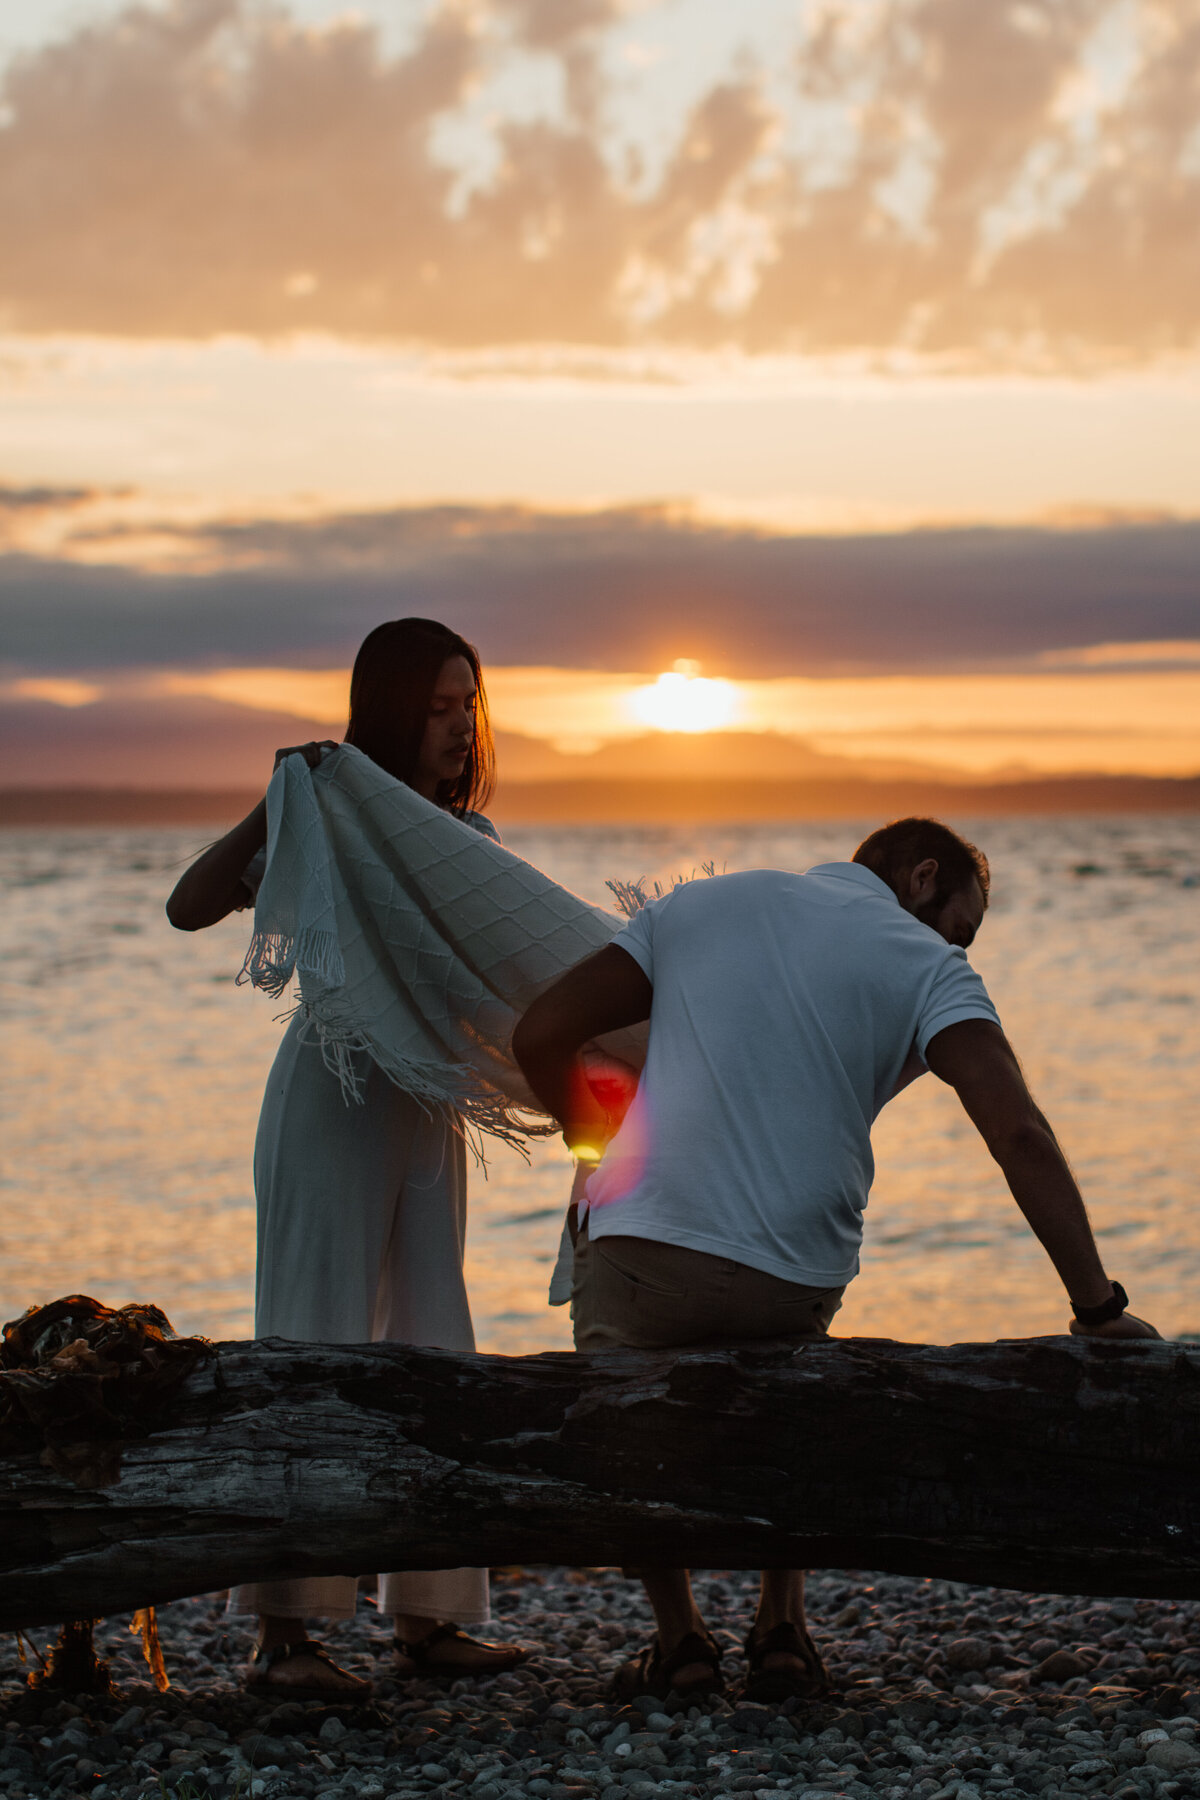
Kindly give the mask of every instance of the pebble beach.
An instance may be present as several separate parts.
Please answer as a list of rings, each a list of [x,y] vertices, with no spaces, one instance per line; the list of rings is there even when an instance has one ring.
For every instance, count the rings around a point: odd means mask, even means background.
[[[251,1623],[227,1616],[222,1595],[172,1604],[158,1613],[170,1689],[157,1692],[127,1619],[106,1620],[95,1636],[115,1683],[112,1698],[27,1689],[24,1678],[50,1633],[35,1633],[23,1667],[11,1638],[0,1666],[0,1795],[29,1800],[52,1794],[101,1800],[452,1800],[509,1800],[666,1800],[732,1794],[887,1800],[974,1800],[1098,1793],[1119,1800],[1200,1795],[1200,1606],[1190,1603],[1039,1596],[936,1580],[826,1570],[809,1578],[810,1623],[834,1683],[830,1700],[769,1707],[739,1702],[743,1639],[752,1615],[757,1583],[745,1573],[705,1572],[696,1577],[697,1600],[725,1651],[726,1694],[698,1706],[646,1697],[615,1703],[606,1694],[612,1669],[644,1643],[652,1627],[640,1586],[613,1570],[537,1569],[496,1572],[492,1636],[532,1645],[529,1662],[489,1681],[393,1682],[388,1675],[389,1624],[364,1595],[356,1617],[323,1636],[343,1665],[376,1681],[373,1702],[359,1709],[250,1697],[241,1686]]]

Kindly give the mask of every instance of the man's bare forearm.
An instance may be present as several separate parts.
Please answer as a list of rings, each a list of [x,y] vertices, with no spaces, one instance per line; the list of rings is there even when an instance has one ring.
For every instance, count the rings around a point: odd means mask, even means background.
[[[1074,1304],[1085,1307],[1103,1304],[1112,1293],[1094,1240],[1082,1196],[1051,1127],[1032,1098],[1014,1052],[998,1025],[982,1019],[962,1021],[937,1034],[927,1046],[926,1059],[933,1072],[956,1089],[962,1105],[1002,1170],[1015,1201],[1051,1259]]]
[[[989,1146],[1000,1166],[1016,1203],[1050,1258],[1073,1303],[1082,1307],[1100,1306],[1111,1297],[1112,1289],[1095,1242],[1084,1202],[1066,1159],[1047,1122],[1039,1115],[1005,1141]]]

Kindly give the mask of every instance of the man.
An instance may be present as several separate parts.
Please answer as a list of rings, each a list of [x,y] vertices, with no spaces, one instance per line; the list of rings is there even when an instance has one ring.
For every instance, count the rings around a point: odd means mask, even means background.
[[[577,1348],[662,1347],[761,1337],[823,1337],[858,1264],[863,1212],[874,1173],[869,1128],[884,1102],[926,1067],[954,1088],[1066,1287],[1076,1317],[1070,1329],[1103,1336],[1156,1337],[1153,1327],[1126,1314],[1124,1292],[1105,1275],[1076,1183],[1048,1123],[1035,1105],[988,994],[965,956],[986,913],[990,872],[984,855],[936,820],[904,819],[870,834],[850,862],[824,865],[801,875],[765,869],[682,885],[635,916],[611,944],[562,978],[531,1006],[514,1033],[513,1053],[578,1157],[600,1164],[587,1185],[576,1249],[574,1311]],[[623,1691],[698,1694],[720,1686],[719,1655],[693,1602],[687,1570],[640,1570],[658,1625],[656,1640],[617,1676]],[[766,1571],[748,1650],[747,1697],[767,1700],[820,1692],[825,1673],[804,1621],[803,1571]],[[633,1102],[616,1131],[587,1084],[579,1054],[589,1039],[650,1017],[647,1061]]]

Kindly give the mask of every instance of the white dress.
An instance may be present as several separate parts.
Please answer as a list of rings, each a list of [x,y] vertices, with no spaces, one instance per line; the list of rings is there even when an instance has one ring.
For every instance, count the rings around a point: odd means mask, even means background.
[[[360,1054],[363,1104],[347,1103],[317,1044],[302,1042],[299,1016],[288,1027],[268,1078],[256,1138],[254,1170],[259,1215],[255,1334],[315,1342],[395,1341],[462,1352],[475,1347],[463,1269],[466,1222],[466,1157],[464,1141],[442,1114],[429,1112]],[[378,1609],[478,1625],[490,1617],[487,1569],[390,1572],[379,1576]],[[229,1610],[292,1618],[353,1616],[358,1584],[352,1576],[291,1578],[243,1585],[231,1591]],[[466,821],[498,841],[498,834],[483,816],[469,814]],[[253,889],[262,870],[251,867],[246,880]]]

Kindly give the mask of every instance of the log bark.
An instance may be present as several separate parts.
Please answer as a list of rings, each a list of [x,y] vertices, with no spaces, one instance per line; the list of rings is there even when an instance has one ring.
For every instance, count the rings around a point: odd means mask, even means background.
[[[127,1610],[259,1577],[497,1563],[846,1567],[946,1577],[1036,1591],[1200,1598],[1200,1346],[1052,1338],[943,1348],[872,1339],[588,1355],[475,1356],[389,1345],[222,1344],[178,1389],[168,1426],[124,1446],[116,1485],[86,1492],[26,1454],[0,1462],[0,1629]]]

